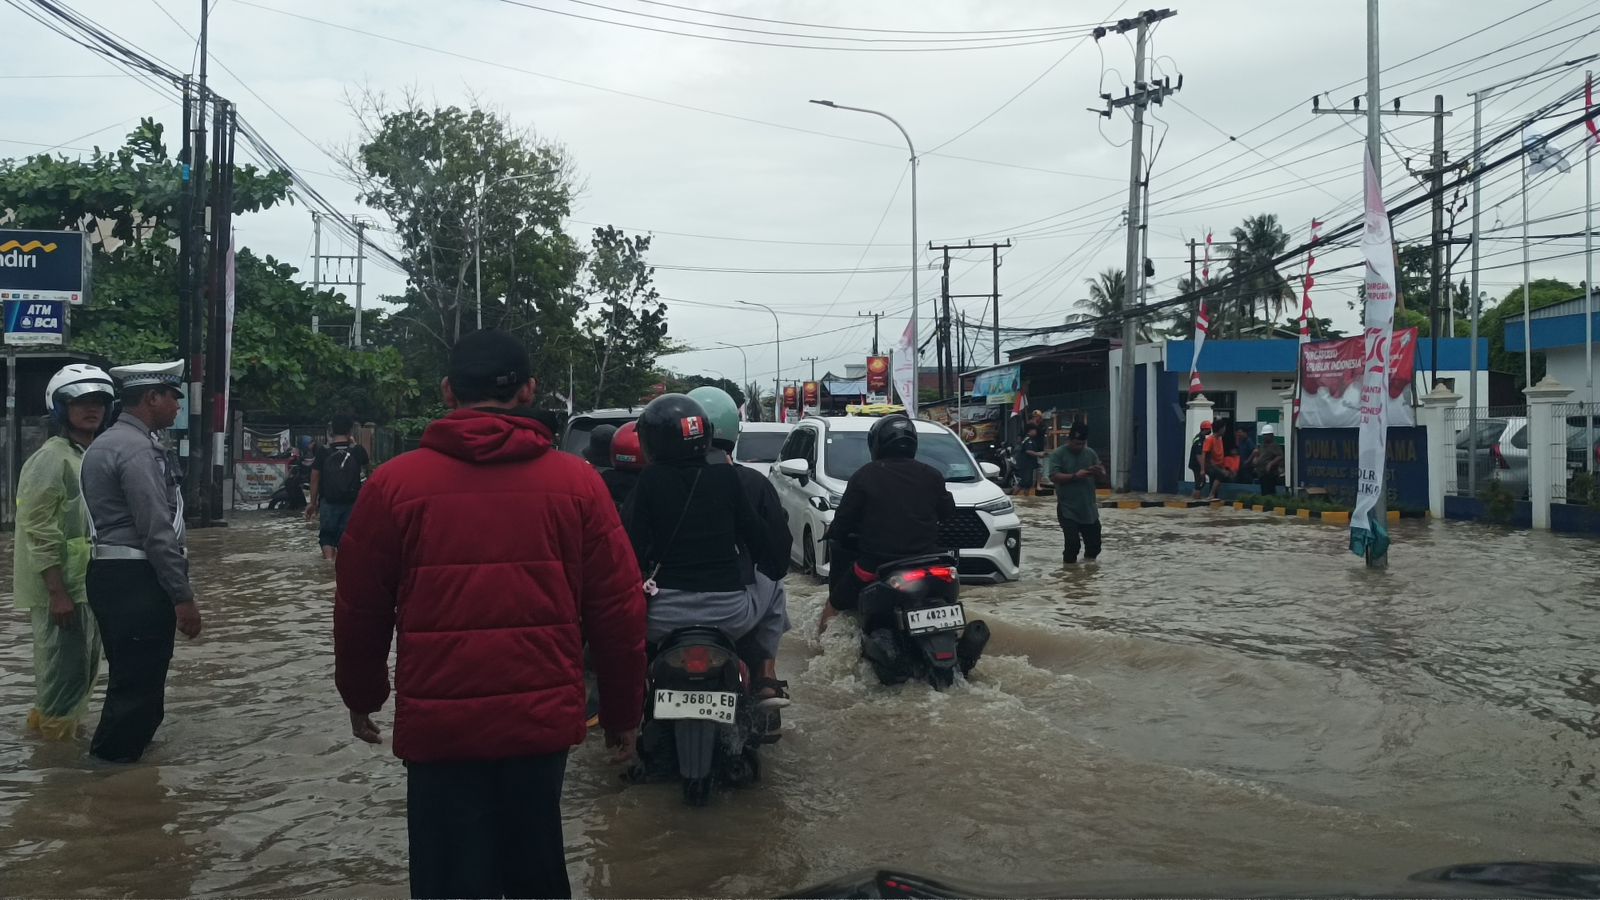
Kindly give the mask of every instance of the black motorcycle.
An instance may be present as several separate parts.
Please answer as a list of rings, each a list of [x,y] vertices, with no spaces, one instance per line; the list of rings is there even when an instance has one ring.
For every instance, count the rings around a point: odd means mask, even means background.
[[[862,652],[883,684],[894,685],[913,679],[924,680],[940,691],[952,684],[958,669],[964,678],[976,665],[990,636],[988,626],[980,620],[968,622],[959,597],[958,560],[944,554],[902,559],[877,568],[876,580],[862,588],[858,605],[862,620]]]
[[[999,473],[989,479],[1008,493],[1014,492],[1018,486],[1019,475],[1012,445],[1001,443],[994,443],[974,451],[975,458],[980,462],[991,462],[1000,469]]]
[[[760,774],[759,745],[777,741],[778,712],[758,709],[751,694],[749,674],[732,641],[715,627],[693,626],[672,631],[654,650],[649,663],[646,717],[640,729],[637,761],[628,778],[637,783],[681,778],[684,803],[693,806],[705,806],[717,784],[738,787],[759,781]]]
[[[307,505],[307,486],[310,478],[303,474],[300,466],[291,466],[285,480],[267,500],[267,509],[272,510],[282,509],[296,511],[303,510]]]

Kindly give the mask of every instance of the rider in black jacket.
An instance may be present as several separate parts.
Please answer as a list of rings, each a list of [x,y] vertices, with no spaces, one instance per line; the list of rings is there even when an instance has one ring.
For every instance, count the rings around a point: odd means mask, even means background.
[[[898,559],[939,552],[939,524],[953,518],[957,508],[940,471],[915,459],[918,441],[913,421],[898,413],[878,420],[868,434],[868,445],[872,458],[851,477],[829,531],[835,547],[830,570],[830,594],[819,624],[819,633],[838,611],[854,610],[862,587],[872,580],[878,567]]]

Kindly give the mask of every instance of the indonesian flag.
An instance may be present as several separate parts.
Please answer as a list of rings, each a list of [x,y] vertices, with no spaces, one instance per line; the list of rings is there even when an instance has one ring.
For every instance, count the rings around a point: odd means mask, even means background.
[[[1313,317],[1311,294],[1315,281],[1312,271],[1316,258],[1316,248],[1323,223],[1312,219],[1310,245],[1308,251],[1306,273],[1303,280],[1303,290],[1299,337],[1299,344],[1302,349],[1311,340],[1309,324]],[[1301,401],[1298,378],[1292,411],[1293,419],[1297,422],[1300,411]]]
[[[1026,391],[1024,389],[1018,391],[1013,407],[1012,416],[1023,416],[1027,407]]]

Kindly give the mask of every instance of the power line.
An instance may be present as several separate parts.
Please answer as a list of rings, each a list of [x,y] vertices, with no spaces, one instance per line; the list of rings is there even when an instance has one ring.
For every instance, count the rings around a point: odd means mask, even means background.
[[[1084,27],[1093,27],[1092,25],[1072,26],[1040,26],[1036,28],[980,30],[940,30],[888,29],[869,27],[832,25],[766,18],[703,9],[655,0],[635,0],[642,4],[731,19],[818,29],[880,33],[919,34],[1012,34],[1062,30]]]

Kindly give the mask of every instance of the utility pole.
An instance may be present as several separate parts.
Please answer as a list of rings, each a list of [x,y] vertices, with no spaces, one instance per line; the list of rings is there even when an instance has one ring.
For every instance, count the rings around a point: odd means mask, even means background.
[[[945,256],[945,264],[946,282],[944,288],[944,294],[947,300],[974,299],[981,298],[990,300],[993,306],[994,321],[992,329],[993,345],[993,363],[998,364],[1000,360],[999,303],[1000,296],[998,279],[1000,264],[999,249],[1009,249],[1012,245],[1011,239],[1007,239],[1004,243],[975,243],[969,240],[962,244],[949,244],[935,245],[930,242],[929,247],[930,251],[942,251]],[[948,266],[949,252],[953,250],[985,250],[990,250],[992,255],[993,288],[990,293],[978,294],[948,294]],[[945,314],[949,315],[948,305]],[[956,387],[959,391],[959,382]]]
[[[347,346],[358,349],[361,345],[363,269],[365,240],[364,231],[368,224],[353,214],[350,221],[356,236],[356,252],[352,254],[329,254],[313,253],[313,280],[318,289],[324,286],[354,286],[355,318],[345,338]],[[314,222],[317,229],[316,246],[320,247],[320,216],[314,213]],[[331,272],[324,272],[324,264],[333,263]]]
[[[366,240],[364,235],[367,223],[353,216],[356,235],[355,317],[351,334],[351,347],[359,351],[364,347],[362,336],[363,312],[363,297],[364,277],[363,273],[364,253]],[[481,305],[478,312],[481,318]],[[481,321],[479,326],[481,331]]]
[[[211,253],[210,302],[207,306],[208,326],[206,381],[211,385],[212,396],[202,411],[205,439],[210,441],[202,448],[206,466],[202,485],[205,501],[201,510],[201,522],[206,525],[216,525],[223,520],[224,497],[222,491],[227,471],[226,444],[227,421],[225,406],[229,394],[230,362],[228,358],[230,274],[234,157],[236,146],[236,112],[232,104],[218,98],[214,123],[215,141],[213,160],[215,169]]]
[[[879,356],[879,320],[888,313],[883,312],[858,312],[858,317],[863,318],[872,318],[874,331],[873,335],[872,356]]]
[[[311,214],[313,221],[314,241],[313,245],[312,268],[314,296],[320,295],[320,268],[318,261],[321,255],[321,215],[319,211],[313,210]],[[320,316],[313,310],[311,327],[313,334],[318,333],[320,329]]]
[[[949,277],[950,261],[949,248],[944,248],[941,266],[941,310],[937,331],[937,346],[939,391],[941,399],[949,397],[949,371],[952,366],[950,350],[950,282]]]
[[[803,362],[809,362],[811,365],[811,374],[810,381],[816,382],[816,373],[815,369],[818,358],[816,357],[804,357],[800,359]]]
[[[1182,77],[1175,88],[1167,78],[1155,83],[1147,82],[1145,76],[1146,47],[1150,26],[1177,14],[1171,9],[1145,10],[1135,18],[1120,20],[1113,29],[1120,34],[1136,30],[1135,53],[1135,71],[1132,89],[1125,89],[1124,97],[1114,98],[1108,94],[1100,95],[1107,105],[1106,110],[1090,110],[1109,119],[1116,108],[1132,106],[1132,131],[1127,219],[1124,310],[1116,427],[1114,488],[1124,492],[1130,490],[1134,455],[1133,430],[1135,379],[1135,346],[1137,338],[1136,303],[1142,269],[1140,249],[1141,226],[1140,217],[1142,183],[1144,114],[1150,103],[1163,104],[1165,98],[1182,87]],[[1097,42],[1110,32],[1098,26],[1093,33]]]

